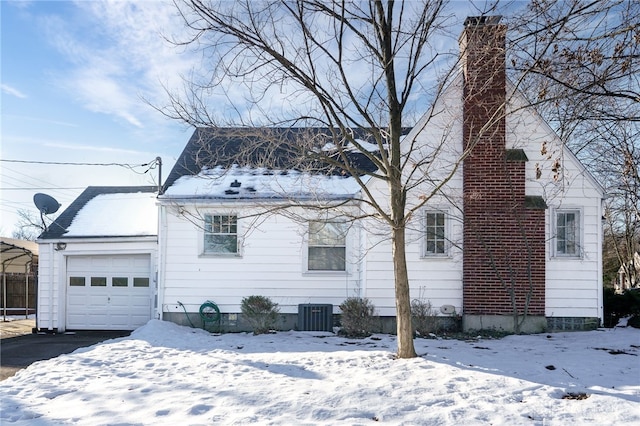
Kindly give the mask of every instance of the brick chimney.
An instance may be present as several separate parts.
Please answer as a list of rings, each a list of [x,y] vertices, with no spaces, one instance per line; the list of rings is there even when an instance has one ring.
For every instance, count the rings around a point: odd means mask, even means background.
[[[505,315],[513,315],[514,303],[521,314],[527,306],[529,316],[545,316],[545,225],[544,204],[539,197],[526,197],[525,192],[525,169],[527,158],[524,150],[506,149],[505,114],[506,90],[505,57],[506,26],[499,24],[500,16],[467,17],[460,41],[464,81],[463,100],[463,146],[470,151],[463,164],[464,215],[463,257],[463,308],[465,317],[504,319],[507,326],[513,321]],[[484,324],[501,324],[486,320]],[[467,329],[480,327],[464,325]]]

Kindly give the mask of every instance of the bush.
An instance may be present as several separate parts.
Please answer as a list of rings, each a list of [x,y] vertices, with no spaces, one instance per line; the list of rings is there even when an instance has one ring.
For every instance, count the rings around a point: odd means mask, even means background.
[[[361,298],[353,297],[345,300],[339,307],[342,311],[341,320],[342,327],[339,334],[352,338],[362,338],[371,335],[374,329],[376,323],[375,306],[366,298]]]
[[[250,296],[242,299],[241,304],[241,311],[243,316],[252,328],[254,335],[265,334],[274,329],[278,318],[279,308],[277,303],[272,302],[270,298],[263,296]]]
[[[411,303],[411,313],[414,332],[421,337],[427,337],[432,333],[436,333],[438,330],[438,323],[437,312],[432,307],[431,302],[420,299],[414,299]]]
[[[604,307],[605,327],[614,327],[618,322],[620,318],[630,317],[629,325],[636,326],[640,320],[640,291],[637,289],[630,289],[621,294],[617,294],[611,289],[605,289],[604,294]]]

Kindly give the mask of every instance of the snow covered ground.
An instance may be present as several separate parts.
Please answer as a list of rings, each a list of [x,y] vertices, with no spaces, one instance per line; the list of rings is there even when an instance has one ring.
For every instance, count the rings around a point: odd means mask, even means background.
[[[486,425],[640,425],[640,329],[621,328],[584,332],[533,335],[469,341],[426,339],[415,339],[418,359],[394,360],[395,337],[381,334],[362,340],[345,339],[328,333],[284,332],[268,335],[235,334],[215,335],[154,319],[125,338],[115,339],[35,364],[1,383],[1,425],[231,425],[260,424],[293,425]]]

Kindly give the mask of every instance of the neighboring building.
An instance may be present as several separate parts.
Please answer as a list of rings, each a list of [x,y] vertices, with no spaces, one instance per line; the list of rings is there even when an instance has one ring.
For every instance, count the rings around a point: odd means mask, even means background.
[[[614,284],[614,291],[617,293],[622,293],[629,289],[638,287],[638,277],[640,277],[640,254],[635,251],[633,258],[628,261],[623,265],[621,265],[618,271],[617,279]],[[635,274],[628,274],[628,272],[632,271],[635,270]]]
[[[0,308],[2,312],[3,319],[6,320],[7,315],[27,315],[35,313],[35,288],[38,265],[38,246],[35,242],[4,237],[0,237],[0,275],[1,295]]]
[[[515,92],[505,78],[505,27],[491,18],[468,18],[461,40],[463,67],[460,77],[448,87],[429,112],[405,135],[403,144],[419,147],[411,152],[413,163],[433,180],[420,180],[407,201],[409,206],[421,204],[424,194],[436,193],[412,220],[407,231],[407,262],[412,298],[428,299],[443,317],[461,315],[465,329],[512,327],[513,308],[529,310],[524,331],[594,328],[602,319],[602,188],[519,93]],[[214,301],[222,313],[222,327],[227,330],[241,329],[240,301],[248,295],[268,296],[281,307],[281,328],[312,328],[308,322],[317,312],[328,329],[340,303],[350,296],[367,297],[376,306],[384,331],[394,331],[395,301],[390,232],[386,226],[370,217],[354,221],[346,220],[352,213],[368,213],[357,178],[366,179],[329,166],[310,174],[291,152],[311,139],[315,148],[331,152],[329,129],[202,129],[197,128],[169,175],[157,200],[159,207],[158,238],[127,236],[127,243],[142,245],[134,250],[114,245],[122,242],[93,234],[87,239],[89,257],[143,252],[149,259],[150,286],[148,316],[187,324],[198,319],[199,309],[205,301]],[[61,232],[42,236],[40,242],[50,244],[50,251],[41,246],[41,276],[50,274],[52,286],[41,286],[44,304],[49,303],[57,321],[39,320],[39,327],[81,328],[82,321],[95,320],[102,314],[69,316],[57,304],[73,304],[71,278],[84,276],[87,297],[94,291],[89,284],[95,275],[69,273],[69,269],[85,250],[76,245],[72,254],[54,250],[57,242],[74,243],[73,234]],[[364,155],[353,153],[348,159],[357,169],[371,171],[376,169]],[[284,209],[292,198],[311,207],[332,204],[331,211],[297,207]],[[369,193],[384,193],[386,184],[378,179],[366,181]],[[254,167],[265,154],[277,160],[268,168]],[[57,259],[58,271],[46,271],[47,253]],[[363,146],[369,143],[365,135],[353,135]],[[449,176],[448,182],[437,192],[434,186]],[[102,290],[115,286],[105,273],[107,281]],[[236,154],[245,153],[240,162]]]

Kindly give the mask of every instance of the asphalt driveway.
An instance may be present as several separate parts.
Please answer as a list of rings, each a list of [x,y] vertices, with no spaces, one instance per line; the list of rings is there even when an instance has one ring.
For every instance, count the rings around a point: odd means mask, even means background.
[[[38,334],[32,332],[34,320],[20,320],[18,321],[0,322],[0,381],[12,376],[19,370],[25,368],[34,362],[53,358],[63,354],[70,353],[81,347],[87,347],[106,340],[129,335],[130,331],[80,331],[71,333],[51,334],[44,333]]]

